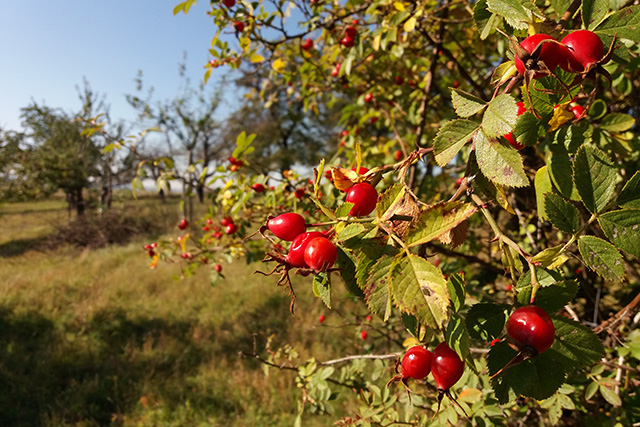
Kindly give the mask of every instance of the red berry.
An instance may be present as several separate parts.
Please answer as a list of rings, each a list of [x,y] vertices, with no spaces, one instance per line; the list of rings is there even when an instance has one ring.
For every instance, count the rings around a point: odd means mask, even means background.
[[[456,88],[458,88],[460,85],[459,81],[454,81],[453,83],[453,87]]]
[[[305,39],[301,46],[302,49],[306,51],[310,51],[313,47],[313,40],[311,39]]]
[[[580,118],[583,114],[585,110],[584,107],[580,106],[581,105],[577,105],[570,108],[576,120]]]
[[[295,190],[295,196],[296,198],[301,199],[305,196],[306,192],[304,189],[300,188],[299,188]]]
[[[549,349],[553,343],[555,338],[555,328],[552,321],[547,313],[542,308],[532,305],[517,308],[511,315],[507,324],[507,334],[522,347],[526,346],[534,348],[539,354]]]
[[[233,24],[234,27],[237,32],[243,32],[245,25],[243,22],[239,21],[234,21]]]
[[[399,76],[396,76],[395,79],[395,84],[399,86],[401,86],[404,82],[404,81],[403,77]]]
[[[357,29],[353,26],[350,25],[345,28],[345,32],[346,36],[350,37],[353,39],[355,39],[357,35]]]
[[[325,321],[325,317],[324,315],[320,315],[318,319],[319,323],[321,323],[321,324]]]
[[[559,45],[554,42],[547,42],[542,45],[538,60],[543,61],[547,68],[552,71],[558,66],[562,56]],[[532,53],[539,43],[545,40],[554,40],[553,37],[546,34],[536,34],[526,38],[521,42],[520,46],[530,54]],[[525,65],[521,59],[516,55],[515,60],[515,66],[520,74],[525,74]],[[533,78],[539,78],[547,75],[539,72],[534,74]],[[534,63],[528,65],[535,70],[539,69],[538,64]]]
[[[209,218],[206,220],[206,224],[208,225],[212,225],[213,222],[211,218]]]
[[[238,170],[239,166],[237,164],[234,164],[230,165],[228,169],[232,172],[236,172]]]
[[[359,175],[363,175],[367,173],[369,170],[368,168],[361,166],[357,171],[357,172]],[[356,167],[354,167],[353,166],[352,171],[356,171]]]
[[[366,321],[368,322],[372,321],[372,317],[371,315],[367,315],[365,318]]]
[[[254,183],[252,186],[252,188],[255,192],[260,193],[264,192],[265,191],[265,187],[263,184],[259,183]]]
[[[396,161],[399,161],[403,158],[403,154],[401,150],[396,150],[395,154],[394,155]]]
[[[222,2],[225,6],[229,8],[233,7],[236,3],[236,1],[234,0],[222,0]]]
[[[238,229],[236,225],[233,223],[227,225],[225,231],[227,235],[229,235],[234,234],[237,230]]]
[[[178,225],[178,228],[181,230],[185,230],[188,226],[189,224],[187,220],[183,218]]]
[[[305,232],[306,228],[306,223],[304,218],[300,215],[296,213],[286,213],[278,216],[267,221],[267,228],[277,237],[286,241],[293,241],[296,237]]]
[[[368,334],[366,330],[362,330],[360,334],[361,338],[363,341],[367,339]]]
[[[370,122],[371,124],[375,124],[378,120],[379,118],[376,116],[374,116],[370,118]]]
[[[324,237],[317,237],[308,242],[304,252],[304,262],[308,267],[317,272],[322,272],[333,266],[337,259],[337,248],[331,241]]]
[[[347,35],[347,36],[344,37],[340,42],[342,45],[349,48],[354,46],[355,44],[355,39]]]
[[[149,249],[148,252],[149,257],[154,257],[156,255],[154,251],[151,249]]]
[[[432,353],[428,350],[421,346],[414,346],[407,350],[402,359],[401,366],[401,370],[402,378],[422,379],[427,377],[431,371]]]
[[[464,363],[455,351],[450,348],[445,342],[441,342],[433,351],[431,363],[431,370],[438,389],[447,390],[451,388],[461,377],[464,371]]]
[[[369,183],[363,182],[354,185],[347,191],[346,202],[354,203],[354,205],[349,214],[349,215],[358,217],[368,215],[373,212],[377,204],[378,194],[377,190]]]
[[[219,273],[222,271],[222,266],[220,264],[216,264],[214,267],[215,271]]]
[[[354,18],[353,20],[352,18],[352,25],[357,26],[355,25],[359,25],[359,20]]]
[[[147,251],[152,249],[152,246],[150,244],[146,244],[144,247],[144,250],[148,250]]]
[[[222,226],[228,226],[229,224],[233,224],[234,222],[233,218],[229,216],[225,216],[220,222]]]
[[[594,64],[598,63],[604,56],[604,46],[598,35],[588,30],[579,30],[571,33],[563,38],[561,42],[572,52],[573,56],[581,68],[576,69],[574,61],[568,63],[575,68],[573,71],[581,71],[588,68]]]
[[[290,266],[302,268],[307,267],[305,263],[305,255],[304,257],[305,250],[310,241],[316,238],[321,237],[325,237],[323,233],[315,231],[311,232],[306,232],[301,234],[294,238],[292,242],[288,253],[286,259],[286,261]]]
[[[367,93],[364,97],[364,102],[368,103],[372,101],[374,98],[374,97],[372,93]]]
[[[210,231],[210,227],[208,226],[204,226],[203,229],[203,231],[208,232],[206,231]]]
[[[525,147],[525,145],[518,143],[513,136],[513,132],[509,132],[509,133],[504,135],[504,137],[515,149],[519,151]],[[522,101],[517,103],[517,115],[518,117],[525,113],[527,110],[524,105],[524,101],[523,103]]]

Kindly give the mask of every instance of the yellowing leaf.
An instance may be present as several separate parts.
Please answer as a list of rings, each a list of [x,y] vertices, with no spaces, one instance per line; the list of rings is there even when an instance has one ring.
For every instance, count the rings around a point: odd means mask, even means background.
[[[259,63],[264,61],[264,57],[262,55],[255,53],[250,57],[250,61],[253,63]]]
[[[412,336],[410,336],[404,340],[402,344],[404,348],[409,348],[417,345],[421,345],[421,344],[419,340]]]
[[[555,109],[552,117],[549,122],[550,127],[549,132],[552,132],[556,130],[560,127],[574,118],[574,116],[572,112],[566,109],[565,105],[561,105]]]
[[[334,167],[331,171],[335,187],[340,190],[346,190],[350,188],[358,182],[359,174],[353,170],[349,169],[342,168],[338,168]]]
[[[281,59],[277,59],[273,62],[272,67],[273,69],[278,72],[282,72],[285,66],[285,63]]]
[[[382,34],[379,34],[375,36],[373,41],[372,46],[375,51],[378,51],[380,48],[381,41],[382,37]]]
[[[411,17],[404,23],[403,27],[404,31],[409,32],[413,31],[415,29],[417,22],[416,18],[415,17]]]
[[[405,9],[404,4],[401,2],[395,2],[394,5],[395,9],[399,11],[404,11]]]

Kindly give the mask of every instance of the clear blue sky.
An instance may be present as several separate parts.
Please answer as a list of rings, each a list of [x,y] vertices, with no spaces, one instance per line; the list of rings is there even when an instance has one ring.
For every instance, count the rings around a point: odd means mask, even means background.
[[[105,95],[114,119],[135,120],[135,114],[125,101],[124,95],[135,93],[135,78],[139,70],[143,70],[145,87],[155,87],[154,99],[172,99],[178,92],[179,83],[178,66],[187,51],[187,73],[196,85],[203,77],[211,39],[215,33],[214,25],[206,13],[209,7],[208,2],[202,1],[191,8],[189,14],[172,15],[172,9],[180,0],[30,0],[16,1],[3,1],[0,23],[0,129],[20,130],[20,108],[28,106],[32,100],[69,111],[77,111],[80,107],[76,87],[81,87],[85,77],[95,92]],[[218,77],[230,70],[224,67],[215,70],[208,85],[213,85]],[[230,100],[218,110],[222,118],[234,102]],[[230,90],[226,98],[234,94]]]

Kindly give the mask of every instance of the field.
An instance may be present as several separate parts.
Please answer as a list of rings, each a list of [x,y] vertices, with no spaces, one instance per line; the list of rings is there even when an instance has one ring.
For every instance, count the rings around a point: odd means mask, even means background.
[[[202,270],[188,279],[179,279],[180,265],[163,263],[151,271],[142,245],[160,237],[156,234],[132,236],[130,242],[93,249],[55,243],[54,233],[69,220],[63,199],[0,205],[0,411],[0,426],[86,426],[109,425],[136,426],[270,426],[293,425],[301,396],[291,371],[265,370],[259,361],[240,357],[239,352],[263,352],[266,339],[272,336],[274,347],[289,342],[300,352],[300,362],[312,356],[321,360],[362,351],[354,328],[347,331],[318,325],[318,314],[327,313],[327,324],[345,322],[333,313],[329,314],[311,292],[306,279],[297,279],[297,314],[289,314],[289,299],[272,279],[253,274],[260,264],[246,265],[242,260],[222,265],[227,279],[214,288],[209,284],[207,271]],[[141,199],[116,208],[149,216],[167,232],[175,234],[173,226],[177,221],[177,203],[161,204],[154,199]],[[303,426],[329,425],[340,416],[304,416]]]

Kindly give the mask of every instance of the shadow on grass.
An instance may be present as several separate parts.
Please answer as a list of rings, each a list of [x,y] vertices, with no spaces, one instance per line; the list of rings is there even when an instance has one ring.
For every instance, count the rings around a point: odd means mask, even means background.
[[[1,244],[0,245],[0,257],[8,258],[18,256],[33,250],[40,250],[47,244],[49,237],[47,236],[35,238],[14,240]]]
[[[206,369],[221,358],[236,354],[240,349],[249,350],[252,344],[250,328],[258,328],[262,331],[287,330],[287,322],[273,312],[282,309],[283,304],[275,299],[268,300],[254,313],[245,313],[247,322],[235,328],[234,334],[224,334],[221,328],[208,332],[204,338],[193,332],[200,327],[194,323],[172,319],[142,317],[117,309],[100,312],[83,324],[58,324],[36,312],[17,313],[8,307],[0,307],[0,426],[38,426],[47,424],[66,425],[119,425],[112,422],[135,409],[143,395],[151,395],[156,400],[179,406],[187,401],[195,408],[214,416],[235,417],[242,407],[224,392],[227,379],[220,378],[219,393],[190,386],[190,380],[198,375],[200,369]]]

